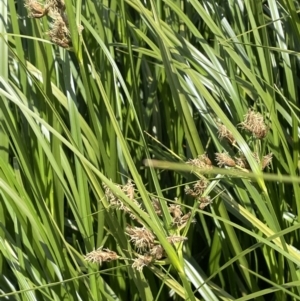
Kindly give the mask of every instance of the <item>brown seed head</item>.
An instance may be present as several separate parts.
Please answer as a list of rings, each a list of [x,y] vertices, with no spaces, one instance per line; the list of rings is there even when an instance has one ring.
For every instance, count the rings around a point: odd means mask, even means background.
[[[212,202],[211,198],[208,196],[204,197],[200,197],[198,200],[200,204],[199,203],[199,208],[202,210],[207,206],[211,204]]]
[[[135,257],[133,264],[132,263],[132,268],[134,268],[139,271],[142,271],[143,267],[147,266],[153,261],[153,257],[150,255],[139,255],[136,259]]]
[[[130,179],[129,179],[127,183],[128,184],[125,184],[122,188],[122,190],[126,195],[129,199],[134,200],[134,190],[135,192],[134,186],[135,186]]]
[[[150,255],[154,257],[155,259],[159,260],[163,257],[165,257],[165,252],[162,246],[158,244],[159,245],[155,245],[151,247],[150,251]]]
[[[225,166],[234,167],[236,164],[234,160],[227,154],[229,153],[216,153],[216,157],[217,165],[220,167]]]
[[[262,170],[263,170],[267,167],[269,166],[272,161],[273,155],[274,154],[270,153],[269,154],[263,157],[262,164]]]
[[[120,210],[124,211],[124,212],[129,214],[130,218],[134,220],[136,217],[132,212],[130,208],[125,205],[121,199],[117,198],[108,186],[104,183],[102,183],[103,187],[105,190],[105,195],[107,199],[111,206],[115,207]],[[129,180],[127,184],[123,185],[116,185],[116,187],[119,187],[126,195],[129,198],[140,208],[141,206],[134,198],[134,184]]]
[[[102,185],[104,189],[105,193],[105,195],[107,199],[111,206],[114,206],[119,207],[123,205],[122,201],[117,198],[113,193],[109,187],[103,182]]]
[[[235,142],[235,140],[232,134],[227,128],[225,125],[219,123],[217,124],[218,126],[218,133],[219,139],[225,138],[226,139],[232,144],[236,143]]]
[[[252,133],[255,138],[261,139],[265,138],[268,132],[269,128],[265,124],[263,116],[258,112],[254,112],[253,110],[249,109],[242,123],[240,123],[241,128],[242,128]]]
[[[235,157],[235,159],[236,165],[244,169],[250,169],[250,167],[245,157],[243,155],[240,157]]]
[[[151,201],[156,214],[159,216],[163,215],[162,214],[162,210],[161,205],[158,199],[153,197],[152,199],[151,197]]]
[[[174,216],[172,223],[174,225],[178,227],[183,226],[185,226],[191,217],[192,213],[190,212],[189,212],[188,213],[182,216],[177,217],[175,218]],[[192,222],[196,222],[196,220],[194,219],[192,219]]]
[[[168,208],[170,213],[171,213],[174,218],[182,217],[180,216],[184,213],[182,213],[180,205],[171,204]]]
[[[196,182],[194,186],[194,192],[198,195],[202,194],[205,190],[207,187],[209,183],[210,182],[203,178],[202,178]]]
[[[29,12],[28,16],[32,18],[41,18],[49,13],[50,6],[43,6],[38,2],[34,0],[29,0],[25,1],[25,6],[28,10]]]
[[[171,244],[175,244],[183,241],[187,241],[188,239],[187,237],[175,235],[170,235],[172,236],[167,237],[167,239]]]
[[[198,168],[205,169],[210,169],[212,168],[212,164],[210,160],[206,154],[201,154],[203,155],[199,155],[196,159],[189,159],[186,163],[194,166]]]
[[[69,33],[68,25],[63,15],[57,10],[52,10],[51,13],[51,17],[53,21],[52,24],[51,29],[48,33],[49,36],[51,41],[56,44],[65,48],[67,48],[71,46],[70,32]]]
[[[211,160],[208,158],[207,154],[203,154],[198,157],[198,158],[203,162],[207,165],[205,166],[211,166],[212,164]]]
[[[102,264],[102,262],[107,262],[118,259],[119,257],[116,253],[108,249],[102,249],[102,247],[99,248],[89,253],[85,256],[85,260],[90,262]]]
[[[127,228],[126,226],[126,234],[130,236],[130,241],[134,244],[138,251],[143,251],[150,248],[153,245],[155,237],[152,232],[144,227],[132,227],[128,226]]]

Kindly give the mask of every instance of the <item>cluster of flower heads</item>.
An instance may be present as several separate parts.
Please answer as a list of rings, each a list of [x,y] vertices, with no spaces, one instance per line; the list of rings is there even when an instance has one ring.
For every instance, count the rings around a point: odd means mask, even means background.
[[[111,207],[122,211],[128,214],[129,218],[139,223],[139,226],[126,226],[125,234],[129,237],[129,240],[134,247],[137,253],[136,257],[133,261],[132,267],[140,271],[146,266],[167,256],[166,255],[165,251],[153,232],[144,226],[142,222],[122,200],[117,196],[113,192],[107,185],[103,183],[103,187],[105,192],[105,195]],[[89,253],[85,257],[85,259],[90,262],[102,264],[102,262],[120,259],[121,257],[114,252],[108,249],[103,249],[102,247]],[[181,209],[181,206],[177,204],[169,204],[168,209],[172,217],[172,226],[180,229],[185,226],[191,218],[191,213],[184,214]],[[128,198],[140,208],[142,208],[141,204],[135,199],[134,191],[134,184],[130,180],[124,185],[115,185],[118,187],[125,193]],[[166,237],[169,243],[174,245],[180,242],[187,240],[188,238],[174,234]],[[152,204],[155,211],[158,216],[162,216],[162,209],[159,200],[156,198],[152,198]]]
[[[199,180],[194,184],[193,183],[192,189],[190,186],[186,186],[185,189],[185,193],[195,198],[199,203],[199,208],[202,210],[207,206],[211,204],[212,202],[210,196],[203,196],[203,194],[207,187],[209,183],[205,178],[203,178]]]
[[[254,138],[261,140],[265,138],[267,134],[269,129],[265,123],[262,115],[258,112],[249,109],[245,117],[243,122],[238,125],[241,128],[251,133]],[[216,153],[216,161],[218,166],[221,167],[227,166],[228,167],[233,167],[245,169],[250,169],[248,162],[245,157],[242,153],[237,157],[232,158],[226,151],[222,153]],[[231,132],[227,129],[225,125],[218,124],[218,133],[220,139],[224,138],[228,140],[231,145],[235,145],[235,140]],[[267,154],[260,159],[260,157],[257,152],[253,152],[252,155],[255,160],[260,164],[262,170],[269,166],[272,160],[272,153]]]
[[[269,129],[265,124],[263,116],[259,113],[249,109],[245,117],[243,122],[239,124],[239,127],[250,132],[254,138],[260,140],[266,137]],[[199,208],[203,209],[213,202],[209,196],[202,196],[208,186],[209,182],[204,176],[191,187],[186,185],[185,193],[195,198],[199,203]],[[232,158],[226,151],[221,153],[216,153],[216,162],[219,167],[223,167],[240,168],[248,170],[251,169],[245,156],[240,152],[239,156]],[[204,175],[206,170],[208,170],[213,167],[211,162],[207,155],[203,154],[194,159],[187,160],[187,163],[203,170]],[[232,134],[224,124],[218,124],[218,133],[220,139],[225,138],[231,145],[236,146],[236,142]],[[255,160],[260,164],[262,170],[269,166],[272,161],[272,153],[267,154],[260,159],[260,157],[257,152],[253,152],[252,155]]]
[[[28,15],[29,17],[38,19],[47,16],[49,16],[52,20],[51,30],[47,33],[49,36],[51,41],[59,46],[64,47],[62,48],[67,48],[71,47],[71,42],[69,28],[68,20],[66,15],[65,10],[66,9],[64,0],[46,0],[44,5],[40,4],[37,0],[25,0],[25,6],[28,10]],[[80,31],[83,29],[79,29]]]
[[[140,271],[146,266],[166,256],[165,251],[153,232],[144,226],[142,222],[128,206],[105,184],[103,184],[106,197],[111,206],[128,214],[131,219],[137,222],[140,226],[127,226],[125,232],[137,253],[136,257],[133,261],[132,267]],[[251,110],[245,115],[245,119],[240,125],[241,128],[251,132],[254,138],[259,139],[265,138],[268,132],[268,128],[265,124],[262,115]],[[211,197],[203,195],[208,186],[209,182],[205,177],[201,177],[192,187],[186,186],[185,193],[196,199],[199,203],[199,208],[203,209],[207,206],[212,203]],[[183,228],[188,222],[193,220],[190,212],[184,214],[180,205],[175,203],[169,205],[168,209],[172,218],[172,227],[179,229]],[[249,165],[242,153],[239,157],[232,158],[226,152],[216,154],[216,161],[218,166],[239,167],[245,169],[250,169]],[[115,252],[101,248],[88,254],[85,257],[87,261],[102,263],[106,261],[116,260],[121,258]],[[212,168],[212,163],[206,154],[204,154],[195,159],[190,159],[187,163],[203,170],[208,170]],[[125,194],[138,208],[142,209],[142,205],[136,200],[134,185],[131,180],[124,185],[117,185]],[[219,124],[219,138],[225,138],[233,145],[235,145],[235,140],[231,132],[223,125]],[[261,164],[262,169],[266,168],[272,161],[272,154],[268,154],[260,160],[257,153],[253,153],[254,159]],[[152,205],[157,215],[162,217],[162,209],[160,201],[156,198],[152,198]],[[186,237],[176,235],[172,235],[166,238],[172,245],[186,240]]]
[[[85,256],[85,259],[90,262],[102,264],[102,262],[107,262],[115,260],[117,260],[119,257],[116,252],[112,251],[108,249],[103,249],[103,247],[101,247],[89,253]]]
[[[103,184],[103,189],[104,187],[106,197],[110,204],[110,206],[114,207],[125,212],[125,213],[129,214],[130,218],[133,220],[137,219],[136,214],[132,213],[131,209],[124,204],[122,200],[117,197],[108,186],[104,183]],[[134,198],[134,185],[130,179],[125,185],[116,185],[116,187],[121,188],[121,189],[129,199],[133,202],[140,208],[141,208],[141,204]]]
[[[234,160],[228,153],[224,152],[222,153],[216,153],[216,160],[219,167],[227,166],[228,167],[238,167],[240,168],[249,170],[250,168],[249,164],[244,155],[242,155],[239,157],[234,157]],[[260,160],[259,155],[255,152],[251,154],[256,161],[256,162],[260,164],[262,170],[269,166],[272,161],[272,153],[266,154],[268,155],[263,156],[262,160]]]
[[[188,184],[185,188],[185,193],[196,199],[199,203],[199,208],[202,210],[207,206],[213,202],[209,196],[203,196],[203,194],[207,187],[208,187],[209,181],[207,180],[203,177],[194,184],[193,183],[192,189]],[[204,154],[199,156],[195,159],[191,159],[187,161],[187,164],[189,164],[201,169],[208,170],[213,168],[212,163],[206,154]]]

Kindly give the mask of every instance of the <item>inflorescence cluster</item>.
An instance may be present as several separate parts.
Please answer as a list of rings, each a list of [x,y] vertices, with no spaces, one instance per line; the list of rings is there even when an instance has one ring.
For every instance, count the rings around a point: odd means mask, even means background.
[[[128,237],[129,242],[133,245],[138,255],[133,260],[132,267],[140,271],[146,266],[167,256],[166,255],[165,251],[152,231],[144,226],[141,220],[135,214],[107,185],[103,183],[106,198],[108,201],[111,207],[122,211],[128,215],[130,219],[138,223],[138,226],[134,226],[128,225],[126,228],[125,233]],[[191,213],[184,214],[181,209],[181,206],[177,204],[169,204],[168,209],[172,218],[172,225],[170,226],[180,229],[185,226],[191,217]],[[89,253],[85,257],[86,260],[92,262],[97,262],[101,264],[106,261],[116,260],[122,258],[114,252],[107,249],[103,249],[102,247]],[[134,192],[135,192],[134,185],[130,179],[125,185],[117,185],[135,205],[142,210],[142,205],[136,200]],[[169,243],[174,245],[187,239],[188,238],[174,234],[167,237],[166,238]],[[162,209],[159,200],[156,198],[152,198],[152,204],[155,211],[158,216],[162,216]]]
[[[32,18],[39,19],[48,16],[51,20],[51,29],[47,33],[51,41],[59,46],[64,47],[62,48],[67,48],[71,47],[71,41],[69,29],[69,25],[66,13],[65,12],[66,9],[64,0],[46,0],[44,6],[39,2],[35,0],[25,0],[25,6],[28,11],[28,16]],[[78,29],[80,33],[82,30],[82,26]]]
[[[251,134],[256,142],[265,138],[269,129],[265,124],[263,116],[259,113],[249,109],[247,113],[244,117],[244,121],[239,124],[238,127],[251,133]],[[236,168],[245,170],[250,170],[250,166],[246,158],[240,150],[238,156],[232,157],[226,152],[218,153],[215,154],[215,161],[219,167],[223,167]],[[195,183],[192,187],[186,186],[185,193],[196,199],[199,203],[199,208],[203,209],[212,202],[211,197],[203,195],[210,182],[204,177],[203,177]],[[189,164],[203,170],[203,171],[211,169],[213,167],[211,161],[206,154],[198,156],[196,159],[191,159],[186,162]],[[217,123],[219,139],[226,139],[231,145],[236,147],[236,142],[230,130],[223,124]],[[272,152],[261,157],[259,155],[255,150],[252,155],[258,164],[260,164],[262,170],[269,166],[272,161]],[[260,147],[256,147],[257,150]]]
[[[143,223],[129,207],[105,184],[103,184],[105,195],[111,207],[122,211],[128,215],[130,219],[136,222],[139,226],[127,226],[125,232],[128,237],[129,242],[133,245],[137,253],[133,261],[132,267],[140,271],[146,266],[167,256],[165,251],[155,235],[151,230],[143,225]],[[268,132],[268,128],[265,124],[262,115],[251,110],[249,110],[245,117],[244,121],[238,125],[243,129],[249,131],[255,139],[261,139],[265,138]],[[211,198],[204,194],[210,182],[203,176],[191,187],[185,186],[185,193],[198,201],[199,205],[198,207],[202,210],[212,202]],[[168,205],[168,209],[172,220],[172,227],[180,230],[189,222],[193,222],[192,212],[189,212],[184,214],[180,205],[176,202]],[[228,167],[235,168],[250,169],[248,162],[243,154],[238,157],[232,158],[227,152],[216,153],[216,162],[219,167]],[[87,261],[101,263],[107,261],[122,259],[115,252],[101,248],[88,254],[84,257]],[[200,169],[208,170],[213,168],[212,162],[205,153],[194,159],[187,160],[187,163]],[[143,206],[136,200],[134,184],[130,179],[125,185],[115,185],[120,188],[125,194],[139,209],[143,210]],[[234,146],[236,142],[231,132],[222,124],[218,124],[218,128],[219,138],[224,138],[228,140],[230,144]],[[262,169],[266,168],[272,161],[272,154],[267,154],[260,159],[258,154],[253,151],[253,156],[260,165]],[[162,216],[162,209],[161,204],[158,198],[153,197],[151,201],[156,214],[160,217]],[[174,245],[187,239],[186,237],[175,235],[167,237],[169,243]]]
[[[268,133],[269,129],[265,123],[262,115],[258,112],[249,109],[247,113],[244,118],[244,121],[239,124],[238,127],[251,133],[252,137],[256,140],[261,140],[265,138]],[[226,152],[221,153],[216,153],[216,162],[219,167],[234,167],[249,170],[250,167],[246,158],[242,152],[239,152],[239,155],[233,158]],[[267,154],[261,157],[258,155],[257,151],[253,151],[252,156],[261,167],[262,170],[269,166],[272,160],[272,153]],[[218,133],[220,139],[225,138],[231,145],[235,146],[235,140],[231,132],[222,124],[218,124]]]

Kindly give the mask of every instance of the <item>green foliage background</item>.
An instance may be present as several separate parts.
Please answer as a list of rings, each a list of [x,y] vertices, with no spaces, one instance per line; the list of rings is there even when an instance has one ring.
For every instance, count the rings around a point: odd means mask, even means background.
[[[299,165],[299,76],[300,24],[297,1],[287,0],[272,1],[242,0],[141,1],[137,0],[65,1],[72,48],[68,50],[49,41],[51,18],[29,18],[23,1],[1,0],[0,5],[0,54],[0,144],[0,297],[11,300],[298,300],[300,295],[299,212],[300,208]],[[111,208],[104,194],[103,182],[137,215],[147,229],[151,229],[166,252],[166,259],[149,265],[141,272],[131,267],[136,253],[125,233],[126,224],[135,224],[122,211]],[[251,166],[251,173],[215,168],[208,174],[182,163],[206,152],[215,166],[215,152],[228,152],[233,157],[242,152]],[[249,108],[261,113],[270,129],[266,138],[259,141],[238,127]],[[197,202],[184,194],[184,186],[194,182],[205,173],[210,183],[204,194],[212,197],[213,203],[203,211],[198,208]],[[194,213],[184,229],[172,229],[167,204],[176,201],[185,211]],[[101,265],[85,261],[84,255],[102,246],[118,252],[122,259]],[[135,197],[143,207],[141,209],[113,183],[124,184],[131,178],[136,185]],[[218,137],[217,123],[223,123],[232,133],[236,142],[236,148]],[[260,164],[251,155],[255,150],[261,158],[268,153],[274,154],[271,166],[262,173]],[[189,239],[173,247],[165,237],[173,232]],[[163,209],[163,219],[157,217],[150,198],[157,196]],[[145,166],[145,159],[156,159],[155,165]],[[193,216],[197,224],[190,223]],[[83,25],[82,33],[77,29]]]

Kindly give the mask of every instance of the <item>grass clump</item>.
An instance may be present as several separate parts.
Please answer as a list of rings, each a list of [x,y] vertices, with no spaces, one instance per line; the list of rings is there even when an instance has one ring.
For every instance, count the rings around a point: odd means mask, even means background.
[[[0,222],[0,296],[17,300],[245,300],[299,300],[299,231],[300,220],[298,59],[299,47],[298,6],[294,1],[228,3],[224,1],[155,2],[131,1],[39,1],[1,1],[0,40],[1,65],[0,70]]]

